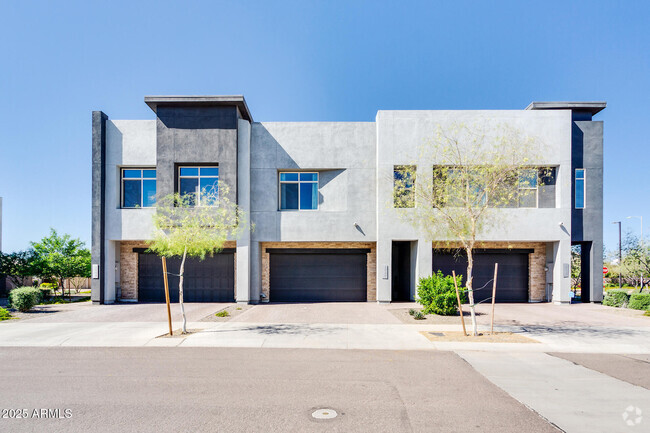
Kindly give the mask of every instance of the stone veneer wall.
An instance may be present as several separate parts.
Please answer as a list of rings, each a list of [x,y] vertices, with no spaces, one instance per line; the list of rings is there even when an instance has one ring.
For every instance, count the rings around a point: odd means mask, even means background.
[[[133,252],[133,248],[148,248],[148,243],[144,241],[120,241],[120,280],[121,296],[119,300],[132,301],[137,301],[138,297],[138,253]],[[236,242],[234,241],[227,241],[223,248],[236,248]],[[235,265],[234,275],[235,293],[237,285],[236,274],[236,253],[234,259]]]
[[[542,302],[547,301],[546,296],[546,244],[539,242],[478,242],[475,248],[482,249],[532,249],[535,251],[529,254],[529,302]],[[459,248],[461,244],[453,243],[439,243],[433,242],[433,248]]]
[[[262,293],[266,296],[262,302],[268,302],[271,300],[270,287],[270,258],[266,248],[294,248],[298,249],[302,248],[306,249],[311,248],[352,249],[356,248],[371,249],[367,256],[367,301],[376,301],[376,244],[365,242],[261,242],[262,260]]]

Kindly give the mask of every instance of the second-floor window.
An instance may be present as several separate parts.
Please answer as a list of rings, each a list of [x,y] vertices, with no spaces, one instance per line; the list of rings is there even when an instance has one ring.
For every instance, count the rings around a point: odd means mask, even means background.
[[[535,168],[536,169],[526,169],[522,170],[518,177],[518,207],[523,208],[538,208],[538,174],[539,170]]]
[[[575,209],[585,209],[585,186],[586,182],[585,173],[585,169],[575,169]]]
[[[314,210],[318,209],[318,172],[282,172],[279,174],[280,180],[280,210]]]
[[[185,196],[189,198],[189,204],[196,206],[214,206],[218,197],[219,168],[216,166],[180,166],[178,176],[178,191],[181,196]]]
[[[395,166],[393,175],[394,181],[394,198],[393,196],[394,207],[399,208],[411,208],[415,206],[415,166]]]
[[[146,169],[124,168],[121,172],[121,179],[122,201],[121,206],[124,208],[139,208],[154,207],[156,202],[156,169]]]

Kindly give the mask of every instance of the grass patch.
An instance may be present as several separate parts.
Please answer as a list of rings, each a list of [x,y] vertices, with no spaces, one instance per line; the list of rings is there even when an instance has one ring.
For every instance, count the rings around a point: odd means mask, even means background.
[[[15,319],[9,312],[9,311],[1,307],[0,308],[0,321]]]
[[[230,315],[228,311],[224,310],[222,311],[220,311],[215,314],[216,317],[229,317]]]
[[[236,310],[242,310],[242,307],[237,307]]]
[[[646,311],[645,310],[644,316],[646,316],[650,317],[650,310]]]

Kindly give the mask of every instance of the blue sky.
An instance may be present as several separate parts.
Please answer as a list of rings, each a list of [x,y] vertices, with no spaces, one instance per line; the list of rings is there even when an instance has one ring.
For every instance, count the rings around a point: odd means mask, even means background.
[[[296,1],[292,2],[246,1],[161,1],[97,2],[5,1],[0,3],[0,94],[0,196],[4,197],[3,250],[27,249],[29,241],[41,238],[52,227],[90,242],[90,206],[91,110],[103,110],[113,119],[154,119],[154,113],[142,102],[145,94],[244,94],[256,121],[372,121],[378,109],[522,109],[531,101],[582,100],[606,100],[609,107],[594,119],[605,121],[605,242],[608,249],[616,248],[617,228],[609,222],[622,218],[624,229],[639,230],[639,221],[624,219],[629,215],[644,215],[650,225],[650,206],[647,173],[650,156],[650,139],[647,133],[650,87],[650,2],[482,1]]]

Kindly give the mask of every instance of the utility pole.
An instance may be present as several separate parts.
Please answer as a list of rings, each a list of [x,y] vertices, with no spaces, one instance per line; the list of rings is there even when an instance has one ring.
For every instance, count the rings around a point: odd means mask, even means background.
[[[619,274],[618,278],[619,282],[619,289],[623,288],[622,287],[621,271],[622,265],[622,246],[621,225],[621,221],[614,221],[616,222],[612,222],[612,224],[618,224],[619,238]]]
[[[640,243],[642,254],[645,254],[644,246],[643,229],[643,217],[641,216],[628,216],[627,219],[635,218],[639,218],[640,220]],[[640,274],[640,292],[642,292],[644,285],[643,269],[641,269]]]

